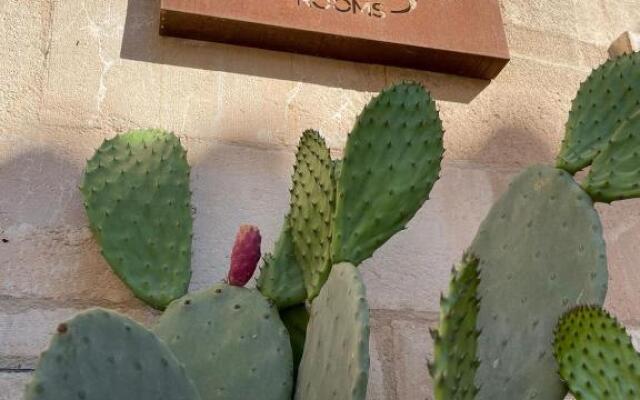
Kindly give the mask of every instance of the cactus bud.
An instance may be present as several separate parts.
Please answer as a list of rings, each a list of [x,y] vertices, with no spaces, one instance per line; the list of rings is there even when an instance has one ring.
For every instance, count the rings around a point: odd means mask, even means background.
[[[231,264],[227,279],[230,285],[242,287],[251,279],[261,256],[260,246],[261,242],[261,236],[258,228],[251,225],[241,225],[238,231],[231,255]]]

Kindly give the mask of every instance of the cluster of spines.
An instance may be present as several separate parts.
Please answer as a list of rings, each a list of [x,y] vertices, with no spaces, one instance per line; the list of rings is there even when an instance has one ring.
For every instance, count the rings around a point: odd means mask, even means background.
[[[317,295],[328,276],[331,264],[330,253],[332,212],[334,208],[334,190],[332,180],[332,163],[328,149],[323,138],[315,131],[309,130],[304,132],[298,148],[292,181],[290,222],[295,254],[302,270],[308,296],[311,300]]]
[[[474,400],[479,390],[474,381],[476,371],[479,365],[479,361],[476,355],[477,339],[480,333],[476,328],[476,322],[480,300],[477,294],[479,281],[478,260],[471,255],[465,254],[461,263],[452,269],[452,276],[447,297],[442,294],[440,302],[440,320],[438,328],[430,331],[434,344],[434,361],[427,364],[433,380],[435,400]]]
[[[570,390],[577,400],[630,399],[640,398],[640,356],[634,349],[630,338],[623,327],[609,313],[597,306],[579,306],[567,312],[559,321],[554,332],[554,352],[558,365],[558,373],[567,383]]]

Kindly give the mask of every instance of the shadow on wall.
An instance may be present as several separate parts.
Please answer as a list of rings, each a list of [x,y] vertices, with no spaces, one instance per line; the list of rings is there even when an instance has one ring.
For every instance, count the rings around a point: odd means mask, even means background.
[[[251,224],[259,227],[263,238],[262,247],[263,253],[271,251],[280,231],[283,218],[289,207],[289,185],[294,162],[293,155],[288,152],[251,148],[243,146],[223,144],[213,144],[196,156],[197,160],[192,163],[191,186],[193,193],[192,203],[197,208],[194,217],[193,265],[192,290],[210,286],[213,282],[225,278],[229,265],[231,251],[237,230],[241,224]]]
[[[444,74],[357,63],[215,43],[165,37],[159,35],[159,0],[140,1],[136,0],[129,0],[120,57],[126,59],[216,71],[242,74],[291,81],[297,81],[333,87],[363,91],[376,92],[396,81],[403,79],[419,80],[428,88],[438,100],[465,103],[470,103],[491,81],[452,76]]]
[[[100,254],[100,249],[90,232],[81,194],[78,188],[83,178],[84,163],[72,161],[49,149],[34,149],[16,155],[0,165],[0,229],[0,276],[15,285],[18,291],[31,285],[31,279],[38,279],[53,292],[71,279],[76,282],[73,296],[90,301],[100,298],[113,302],[131,301],[131,294],[117,279]],[[183,145],[188,149],[191,168],[192,205],[195,209],[192,267],[193,271],[192,290],[208,286],[224,277],[229,264],[229,257],[237,229],[242,224],[257,224],[263,233],[265,251],[270,251],[281,227],[283,217],[288,208],[290,176],[294,157],[287,152],[258,149],[226,144],[194,142],[190,148],[188,140],[183,140]],[[101,290],[95,289],[95,277],[100,277]],[[99,146],[101,138],[97,138],[95,146]]]

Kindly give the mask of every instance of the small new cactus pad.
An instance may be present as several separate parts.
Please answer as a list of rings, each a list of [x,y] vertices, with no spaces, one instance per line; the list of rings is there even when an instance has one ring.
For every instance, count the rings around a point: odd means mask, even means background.
[[[609,141],[607,146],[596,156],[587,177],[583,183],[585,189],[595,201],[600,201],[609,203],[616,200],[622,200],[631,198],[640,197],[640,104],[636,113],[618,124],[617,129]],[[640,72],[640,60],[637,68]]]
[[[280,317],[289,333],[293,355],[294,371],[296,373],[303,353],[307,327],[309,319],[309,315],[305,304],[300,304],[280,311]]]
[[[364,285],[357,269],[352,264],[342,263],[332,267],[330,275],[319,295],[312,303],[303,356],[300,364],[296,387],[295,400],[324,400],[331,399],[354,400],[364,400],[366,396],[369,366],[369,312]]]
[[[577,400],[630,399],[640,399],[640,356],[634,349],[630,338],[623,327],[611,316],[599,307],[581,306],[570,311],[559,320],[555,334],[554,353],[559,366],[559,373]]]
[[[121,315],[101,309],[92,309],[78,315],[70,321],[60,324],[48,350],[43,353],[36,369],[33,379],[26,388],[25,400],[51,400],[74,399],[100,400],[125,399],[154,400],[199,400],[200,396],[182,366],[166,345],[152,333],[137,323]]]
[[[566,390],[556,373],[556,366],[552,351],[553,331],[558,319],[565,311],[579,303],[602,304],[606,293],[608,278],[605,248],[601,224],[590,198],[565,171],[545,166],[534,166],[526,170],[513,180],[509,189],[495,204],[482,224],[470,250],[479,259],[480,281],[477,295],[481,299],[477,327],[481,334],[478,339],[477,355],[480,361],[475,381],[480,390],[477,398],[485,400],[538,399],[562,399]]]
[[[265,255],[263,265],[257,279],[256,286],[260,292],[271,300],[281,309],[304,303],[307,297],[304,281],[300,267],[295,257],[289,224],[289,219],[287,215],[284,221],[281,233],[276,243],[273,255],[269,254]]]
[[[329,152],[322,137],[316,131],[308,130],[302,135],[298,148],[293,176],[293,186],[291,192],[291,202],[290,223],[295,253],[303,274],[308,297],[311,299],[315,297],[326,280],[330,269],[331,220],[334,198],[334,189],[332,181],[332,164]]]
[[[221,283],[205,290],[189,294],[171,303],[154,329],[184,365],[188,374],[193,380],[203,400],[244,400],[248,399],[279,400],[291,399],[292,390],[293,368],[291,347],[286,329],[279,318],[277,308],[256,290]]]
[[[478,391],[474,381],[478,363],[476,356],[477,338],[480,332],[476,330],[476,321],[478,310],[477,288],[479,283],[478,268],[478,260],[471,256],[465,255],[460,265],[454,267],[447,297],[441,297],[440,306],[440,322],[437,330],[430,331],[434,342],[434,362],[429,364],[429,370],[434,382],[434,392],[436,400],[474,400]]]
[[[628,54],[606,62],[593,72],[581,86],[573,102],[566,127],[565,137],[557,161],[557,166],[571,173],[578,171],[589,165],[600,151],[606,148],[612,135],[621,129],[622,124],[629,123],[627,119],[640,113],[640,52]],[[638,133],[640,120],[635,119],[635,133]]]
[[[238,231],[231,255],[231,263],[227,278],[229,284],[235,286],[244,286],[251,278],[260,259],[261,253],[260,247],[261,243],[261,236],[258,228],[251,225],[241,225]]]
[[[186,159],[186,154],[177,137],[170,133],[157,130],[140,130],[126,133],[104,142],[87,164],[81,189],[91,227],[102,249],[102,254],[118,276],[131,288],[135,295],[155,308],[162,309],[170,302],[186,293],[190,279],[192,221],[189,184],[189,166]]]
[[[430,191],[439,176],[440,164],[443,154],[443,128],[434,100],[422,86],[412,83],[403,83],[385,90],[370,102],[358,118],[347,142],[337,187],[335,219],[333,224],[332,253],[332,263],[345,261],[358,265],[398,231],[402,230],[428,197]]]

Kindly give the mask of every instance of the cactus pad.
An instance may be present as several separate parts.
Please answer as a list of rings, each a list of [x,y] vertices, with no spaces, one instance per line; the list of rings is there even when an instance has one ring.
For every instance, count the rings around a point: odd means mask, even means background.
[[[292,391],[293,367],[291,349],[287,332],[278,315],[277,309],[256,290],[223,284],[217,284],[211,288],[186,295],[170,304],[154,329],[158,335],[184,364],[188,374],[193,380],[203,400],[244,400],[248,399],[279,400],[290,399]]]
[[[478,365],[476,356],[477,338],[479,333],[476,329],[476,323],[478,308],[477,288],[479,283],[478,268],[478,260],[471,256],[465,255],[460,265],[453,269],[448,297],[442,297],[440,302],[441,306],[439,328],[430,332],[434,340],[434,362],[429,364],[429,370],[434,382],[434,392],[436,400],[474,400],[478,390],[474,383],[475,375]]]
[[[598,154],[594,160],[586,180],[583,182],[583,186],[590,195],[594,201],[610,202],[618,200],[640,197],[640,105],[635,115],[624,120],[617,125],[617,129],[609,141],[608,145]],[[640,69],[640,61],[637,69]]]
[[[482,224],[470,250],[480,261],[480,279],[478,295],[481,300],[477,326],[481,333],[478,339],[477,355],[480,361],[475,381],[480,389],[477,398],[485,400],[514,399],[561,399],[567,390],[556,374],[556,366],[552,351],[553,331],[558,319],[565,311],[579,303],[602,304],[606,293],[608,278],[605,248],[601,224],[590,198],[565,171],[543,166],[535,166],[526,170],[513,180],[509,189],[495,204]]]
[[[438,178],[443,151],[442,139],[443,133],[442,125],[433,98],[419,84],[403,83],[385,90],[369,103],[359,117],[347,141],[337,187],[336,206],[333,228],[332,257],[333,263],[345,261],[358,265],[398,231],[402,230],[428,197],[430,190]]]
[[[293,186],[291,192],[291,201],[290,224],[295,253],[302,271],[309,300],[315,297],[326,280],[330,269],[331,220],[334,198],[334,187],[332,181],[332,163],[328,149],[325,144],[324,140],[317,132],[309,130],[304,133],[300,140],[293,177]]]
[[[554,353],[559,366],[559,373],[577,400],[628,399],[640,399],[640,356],[634,349],[630,338],[623,327],[605,311],[598,307],[580,306],[565,314],[558,323],[555,334]]]
[[[105,141],[88,162],[81,190],[85,199],[85,206],[93,232],[102,248],[102,253],[115,272],[132,290],[136,296],[156,308],[163,309],[170,302],[186,293],[191,275],[191,246],[192,224],[189,183],[189,168],[186,158],[186,154],[177,137],[172,134],[156,130],[140,130],[127,133]]]
[[[150,400],[200,400],[198,392],[186,374],[185,370],[166,345],[153,334],[137,323],[121,315],[101,309],[93,309],[80,314],[68,322],[60,324],[48,350],[43,353],[31,382],[27,387],[25,399],[30,400],[90,399],[95,400],[127,399]]]
[[[264,262],[259,275],[257,279],[256,286],[261,293],[272,301],[280,308],[285,308],[306,302],[307,295],[301,269],[295,257],[289,224],[289,219],[287,216],[283,224],[282,230],[275,247],[273,255],[269,254],[265,255]]]
[[[627,123],[627,119],[640,112],[640,52],[628,54],[606,62],[591,73],[587,80],[583,82],[573,102],[566,128],[565,138],[557,162],[557,166],[569,172],[574,173],[589,165],[600,151],[606,148],[610,139],[615,132],[621,130],[621,124]],[[637,134],[640,129],[639,121],[636,117],[634,130]]]
[[[309,319],[309,315],[305,304],[299,304],[299,305],[280,310],[280,317],[283,323],[288,330],[293,354],[294,372],[296,372],[303,353],[307,327]]]
[[[311,308],[311,315],[296,387],[295,400],[318,400],[337,399],[364,400],[366,396],[369,366],[369,313],[364,286],[358,271],[353,265],[343,263],[333,266],[329,277],[319,295],[313,302]]]

